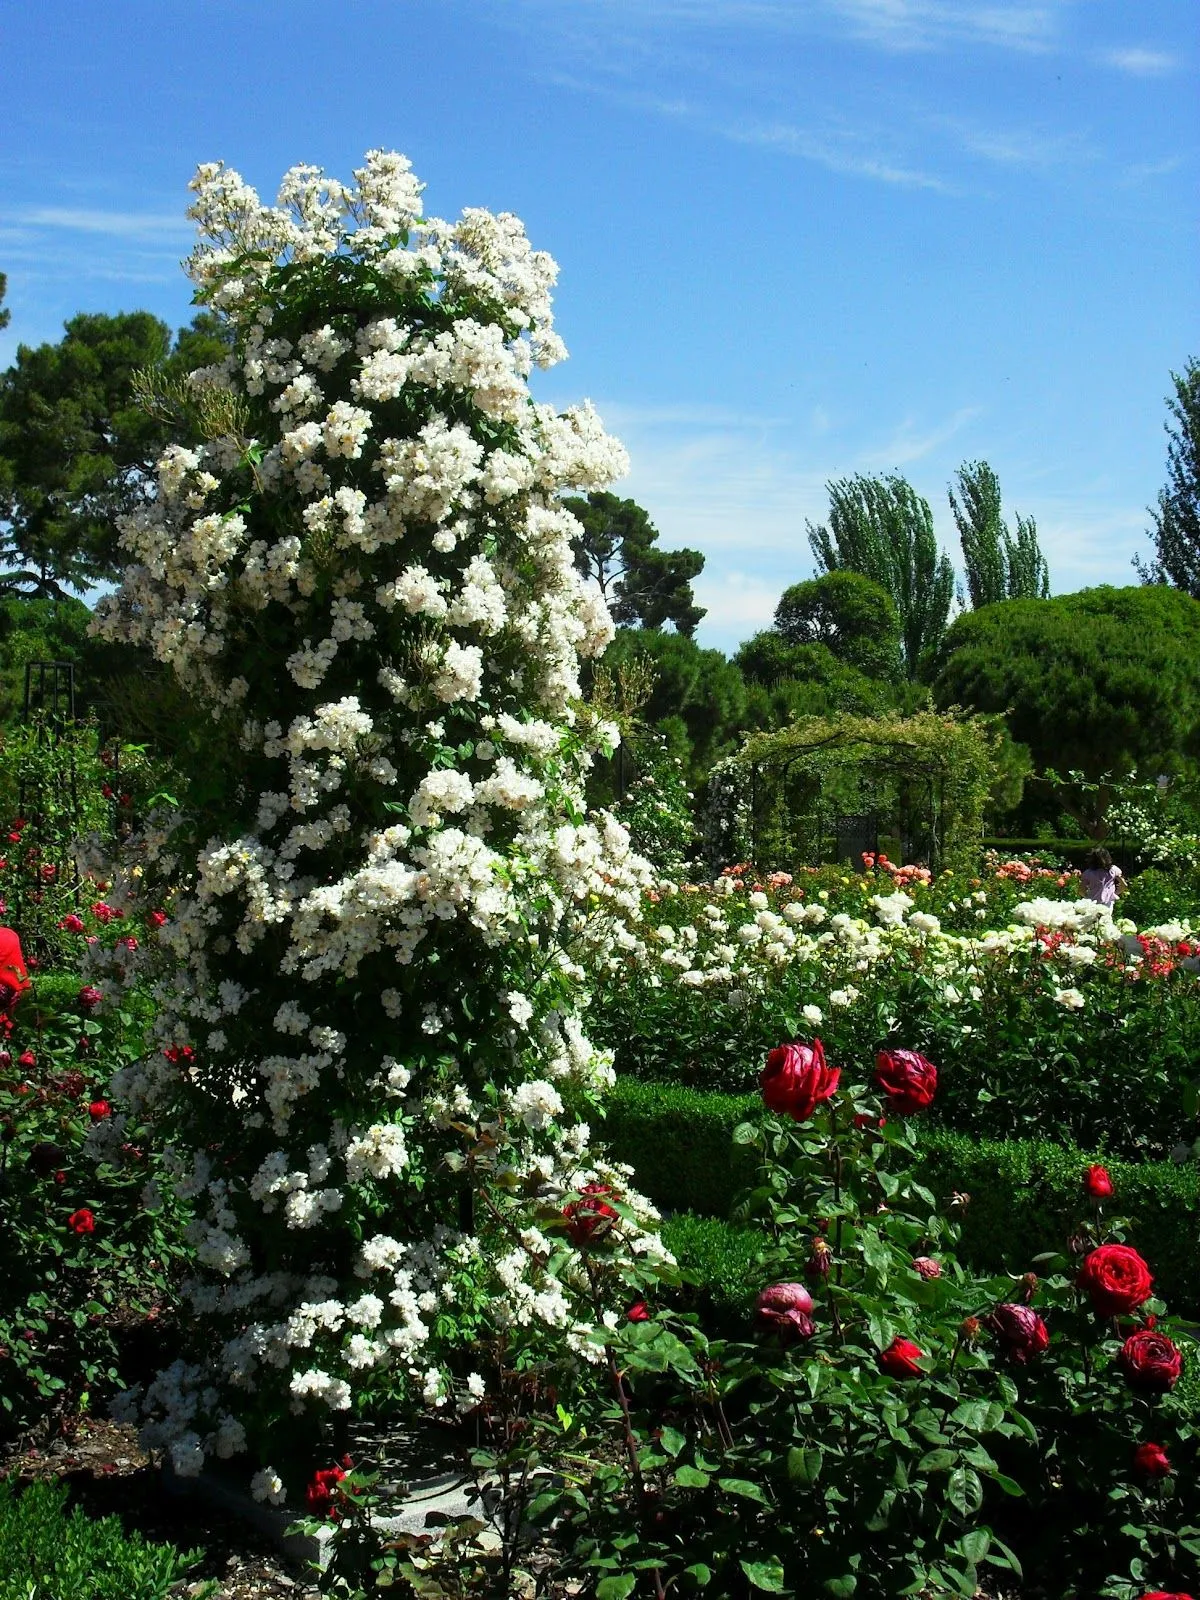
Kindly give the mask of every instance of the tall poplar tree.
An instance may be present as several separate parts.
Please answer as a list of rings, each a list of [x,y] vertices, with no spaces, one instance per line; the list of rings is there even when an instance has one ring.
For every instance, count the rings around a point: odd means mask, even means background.
[[[1168,582],[1200,599],[1200,360],[1189,358],[1182,374],[1171,373],[1175,394],[1167,400],[1170,418],[1165,426],[1168,434],[1168,480],[1151,512],[1154,525],[1150,535],[1155,545],[1155,559],[1149,564],[1134,560],[1144,581]]]

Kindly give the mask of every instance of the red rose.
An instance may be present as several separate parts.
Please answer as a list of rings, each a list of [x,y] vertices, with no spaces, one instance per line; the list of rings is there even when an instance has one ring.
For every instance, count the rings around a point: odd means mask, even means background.
[[[89,1104],[89,1114],[93,1121],[99,1121],[111,1117],[111,1106],[105,1099],[97,1099]]]
[[[879,1051],[876,1060],[876,1082],[888,1097],[889,1107],[894,1113],[904,1115],[926,1108],[932,1103],[937,1088],[937,1068],[918,1052],[908,1050]]]
[[[37,1060],[36,1056],[33,1051],[26,1049],[18,1058],[18,1064],[28,1069],[36,1066]]]
[[[92,986],[83,986],[78,993],[77,999],[79,1004],[88,1009],[98,1006],[103,1000],[103,995],[100,990]]]
[[[84,931],[84,924],[81,918],[75,913],[70,913],[59,922],[58,927],[63,930],[78,933]]]
[[[1097,1201],[1111,1197],[1115,1191],[1110,1175],[1104,1166],[1096,1164],[1088,1165],[1084,1178],[1084,1187],[1088,1196]]]
[[[1025,1364],[1045,1351],[1049,1344],[1049,1334],[1043,1319],[1028,1305],[1011,1303],[997,1305],[985,1322],[997,1339],[1006,1355],[1017,1364]]]
[[[1132,1313],[1150,1296],[1152,1278],[1146,1263],[1136,1250],[1121,1244],[1104,1244],[1091,1252],[1084,1260],[1077,1283],[1089,1296],[1095,1312],[1103,1318]]]
[[[1140,1476],[1152,1479],[1162,1479],[1171,1473],[1170,1462],[1164,1449],[1156,1443],[1146,1442],[1138,1446],[1134,1452],[1133,1463],[1134,1471]]]
[[[146,920],[150,927],[157,929],[161,928],[165,924],[167,920],[166,914],[160,910],[156,910],[149,913]]]
[[[768,1109],[802,1123],[811,1117],[817,1105],[830,1099],[837,1090],[840,1078],[840,1069],[827,1065],[822,1043],[818,1038],[810,1045],[796,1042],[780,1046],[769,1052],[760,1080],[763,1099]]]
[[[909,1340],[897,1336],[888,1348],[878,1353],[877,1361],[881,1371],[895,1378],[908,1378],[921,1376],[921,1370],[917,1364],[924,1354],[916,1344]]]
[[[68,1225],[77,1235],[92,1234],[95,1230],[95,1218],[91,1210],[87,1208],[81,1208],[73,1213],[68,1219]]]
[[[756,1315],[759,1323],[765,1330],[777,1332],[786,1342],[797,1338],[806,1339],[812,1336],[814,1329],[812,1314],[814,1303],[810,1294],[802,1285],[795,1283],[782,1283],[767,1287],[757,1296]]]
[[[1143,1595],[1139,1600],[1192,1600],[1192,1597],[1181,1592],[1152,1591]]]
[[[1168,1338],[1152,1330],[1141,1330],[1129,1336],[1124,1343],[1118,1359],[1131,1388],[1148,1393],[1164,1393],[1173,1388],[1180,1376],[1182,1368],[1182,1351]]]
[[[567,1205],[562,1212],[567,1224],[567,1235],[578,1248],[583,1248],[606,1235],[618,1219],[618,1214],[604,1197],[620,1198],[611,1187],[602,1183],[592,1182],[584,1185],[580,1191],[582,1198]]]
[[[332,1517],[338,1515],[334,1495],[336,1488],[346,1477],[346,1471],[337,1465],[329,1468],[317,1470],[312,1480],[306,1487],[306,1500],[310,1509],[316,1513],[326,1513]]]
[[[644,1301],[638,1300],[629,1306],[626,1313],[626,1320],[630,1322],[645,1322],[651,1320],[651,1314]]]
[[[926,1256],[914,1258],[912,1265],[922,1279],[928,1280],[937,1279],[942,1276],[942,1267],[935,1259]]]

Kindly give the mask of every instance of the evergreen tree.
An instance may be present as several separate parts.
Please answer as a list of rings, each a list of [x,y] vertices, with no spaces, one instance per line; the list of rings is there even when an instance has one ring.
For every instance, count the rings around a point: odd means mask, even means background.
[[[828,526],[807,525],[809,541],[821,572],[851,571],[873,580],[889,593],[899,614],[905,673],[910,679],[920,676],[944,634],[954,594],[954,576],[949,558],[938,550],[930,506],[900,474],[881,478],[860,475],[828,483],[830,510]]]
[[[947,491],[961,543],[969,597],[974,610],[1007,599],[1049,597],[1048,566],[1041,552],[1034,518],[1017,516],[1015,539],[1010,533],[1002,515],[1000,486],[996,474],[986,461],[966,462],[957,470],[957,495],[953,483]]]
[[[1143,581],[1171,584],[1200,599],[1200,360],[1190,358],[1182,374],[1171,374],[1175,392],[1167,401],[1171,417],[1165,426],[1168,434],[1168,483],[1160,492],[1156,508],[1151,510],[1154,526],[1150,536],[1155,544],[1155,559],[1146,565],[1134,558]]]
[[[576,567],[581,574],[597,583],[618,625],[660,629],[670,622],[679,634],[690,638],[706,611],[695,604],[691,581],[702,572],[705,556],[692,549],[665,551],[655,548],[659,535],[645,510],[634,501],[606,492],[594,492],[586,498],[568,498],[564,503],[580,522],[584,533],[575,543]]]

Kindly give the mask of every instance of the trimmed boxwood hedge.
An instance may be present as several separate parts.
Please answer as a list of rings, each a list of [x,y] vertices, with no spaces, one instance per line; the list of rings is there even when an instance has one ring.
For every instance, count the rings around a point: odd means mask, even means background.
[[[1104,1160],[1117,1189],[1116,1209],[1131,1222],[1130,1240],[1153,1266],[1157,1289],[1178,1313],[1200,1312],[1200,1167],[1193,1163],[1137,1162],[1097,1156],[1048,1140],[977,1141],[949,1131],[926,1127],[920,1137],[928,1184],[944,1198],[956,1192],[971,1196],[962,1213],[962,1256],[987,1271],[1025,1272],[1035,1254],[1061,1249],[1087,1213],[1080,1180],[1092,1160]],[[703,1218],[728,1218],[736,1196],[754,1180],[755,1153],[731,1143],[734,1127],[763,1113],[757,1096],[736,1096],[621,1078],[610,1096],[604,1138],[613,1157],[632,1166],[640,1189],[667,1213],[694,1213],[679,1234],[681,1259],[707,1260],[748,1258],[750,1245],[698,1227]]]

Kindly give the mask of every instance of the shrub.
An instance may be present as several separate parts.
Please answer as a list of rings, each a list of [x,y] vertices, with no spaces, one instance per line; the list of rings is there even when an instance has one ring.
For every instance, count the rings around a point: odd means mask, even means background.
[[[1128,1218],[1130,1239],[1155,1260],[1162,1292],[1189,1313],[1200,1310],[1194,1263],[1200,1231],[1200,1165],[1130,1161],[1047,1140],[981,1140],[923,1124],[916,1136],[927,1184],[943,1199],[966,1192],[971,1198],[961,1212],[961,1254],[983,1270],[1016,1270],[1042,1252],[1057,1249],[1087,1214],[1081,1177],[1092,1162],[1102,1161],[1112,1175],[1122,1215]],[[737,1126],[761,1116],[761,1103],[756,1096],[723,1095],[620,1078],[610,1098],[603,1132],[613,1158],[632,1166],[640,1188],[661,1207],[709,1218],[729,1217],[752,1175],[752,1157],[732,1140]],[[712,1285],[711,1294],[727,1298],[727,1288]],[[719,1262],[724,1251],[715,1245],[709,1259]]]
[[[200,1557],[200,1550],[181,1552],[172,1545],[149,1543],[138,1532],[126,1533],[116,1516],[90,1520],[78,1506],[68,1513],[66,1485],[35,1481],[22,1489],[11,1477],[0,1481],[0,1600],[136,1600],[163,1600]],[[197,1589],[199,1600],[215,1586],[206,1584]]]

